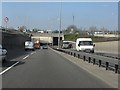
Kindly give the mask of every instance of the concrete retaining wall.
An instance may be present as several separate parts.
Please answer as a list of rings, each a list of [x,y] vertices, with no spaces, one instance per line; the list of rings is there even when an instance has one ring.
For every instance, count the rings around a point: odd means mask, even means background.
[[[118,35],[112,34],[104,34],[106,35],[102,34],[96,34],[93,36],[104,37],[118,37]]]
[[[12,34],[4,32],[2,32],[2,44],[4,48],[8,49],[12,49],[19,48],[19,49],[24,48],[24,43],[26,40],[30,40],[30,37],[24,35],[18,34]]]

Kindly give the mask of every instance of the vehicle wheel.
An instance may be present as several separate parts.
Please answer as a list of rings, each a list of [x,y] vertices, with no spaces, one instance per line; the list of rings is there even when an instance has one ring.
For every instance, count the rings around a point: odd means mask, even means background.
[[[6,57],[2,60],[2,64],[3,63],[7,62],[7,57]]]
[[[27,51],[27,49],[24,50]]]
[[[35,51],[35,49],[32,49],[32,51]]]
[[[4,60],[6,59],[2,60],[2,63],[5,63],[6,60]]]
[[[94,49],[93,51],[90,52],[93,53],[94,53]]]

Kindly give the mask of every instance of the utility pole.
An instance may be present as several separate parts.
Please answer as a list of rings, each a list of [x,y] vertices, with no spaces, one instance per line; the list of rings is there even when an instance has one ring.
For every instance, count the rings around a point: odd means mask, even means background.
[[[59,21],[60,24],[58,37],[58,48],[60,48],[60,36],[61,26],[61,22],[62,10],[62,2],[61,0],[60,9],[60,23]]]

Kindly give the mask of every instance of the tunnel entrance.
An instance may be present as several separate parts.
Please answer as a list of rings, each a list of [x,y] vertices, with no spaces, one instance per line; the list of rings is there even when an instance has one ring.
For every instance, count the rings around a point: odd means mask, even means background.
[[[53,45],[58,45],[58,37],[53,37]]]
[[[58,37],[53,37],[53,45],[58,45]],[[62,38],[61,36],[60,39],[60,43],[62,39]]]

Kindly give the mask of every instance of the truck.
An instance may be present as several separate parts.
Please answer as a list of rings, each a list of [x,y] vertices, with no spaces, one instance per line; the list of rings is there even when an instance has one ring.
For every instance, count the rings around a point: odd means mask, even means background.
[[[82,51],[87,52],[94,53],[94,48],[95,44],[93,44],[93,42],[91,38],[77,38],[76,41],[76,50],[78,51]]]
[[[40,40],[36,40],[34,43],[34,48],[36,49],[40,49]]]

